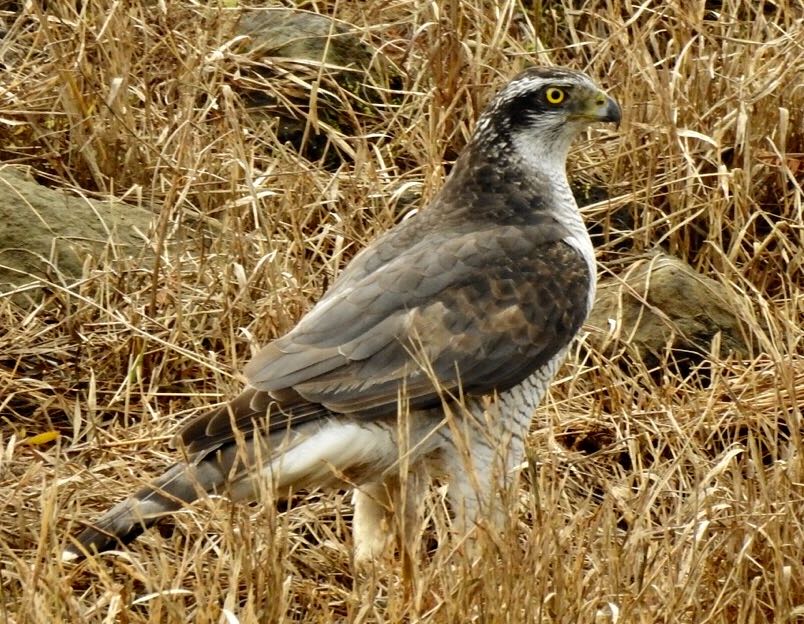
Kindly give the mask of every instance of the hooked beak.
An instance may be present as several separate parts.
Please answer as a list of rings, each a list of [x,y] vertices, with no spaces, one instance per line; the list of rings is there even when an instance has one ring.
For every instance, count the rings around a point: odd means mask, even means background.
[[[615,100],[602,91],[598,91],[582,102],[577,113],[579,117],[592,121],[609,122],[613,122],[619,127],[621,119],[621,109]]]

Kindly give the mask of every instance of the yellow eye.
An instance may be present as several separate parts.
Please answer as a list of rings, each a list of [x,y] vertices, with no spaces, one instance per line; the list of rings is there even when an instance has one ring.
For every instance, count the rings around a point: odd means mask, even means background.
[[[545,93],[547,102],[554,105],[557,105],[563,102],[566,96],[564,90],[554,87],[549,87]]]

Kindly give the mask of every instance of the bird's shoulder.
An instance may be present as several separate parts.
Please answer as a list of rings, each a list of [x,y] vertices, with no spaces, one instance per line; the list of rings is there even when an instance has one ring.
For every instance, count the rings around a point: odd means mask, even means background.
[[[566,232],[556,221],[521,226],[499,225],[425,232],[412,244],[398,248],[395,254],[370,270],[347,273],[300,321],[292,331],[263,348],[244,369],[251,384],[266,390],[275,390],[350,366],[349,362],[368,361],[381,351],[394,353],[394,364],[401,366],[411,340],[425,339],[430,353],[443,353],[451,345],[472,343],[476,335],[490,336],[499,343],[523,346],[528,340],[538,342],[543,332],[574,333],[587,313],[586,301],[591,279],[588,266],[577,250],[565,242]],[[477,355],[485,354],[485,346]]]

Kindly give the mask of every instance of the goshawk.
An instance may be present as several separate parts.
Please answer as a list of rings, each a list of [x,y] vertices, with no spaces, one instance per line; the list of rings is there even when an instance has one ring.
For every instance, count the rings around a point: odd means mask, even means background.
[[[536,67],[518,74],[490,102],[440,192],[424,210],[390,230],[353,258],[327,292],[290,332],[264,347],[244,369],[249,385],[236,399],[189,422],[176,436],[187,458],[90,524],[62,553],[66,561],[129,541],[158,519],[207,493],[221,493],[235,500],[253,498],[267,482],[279,498],[294,489],[355,486],[354,540],[356,561],[366,561],[385,551],[394,508],[406,508],[399,489],[423,465],[446,476],[456,532],[466,533],[479,521],[497,522],[505,512],[497,496],[511,472],[524,459],[526,434],[535,410],[591,307],[595,291],[595,263],[592,245],[567,181],[565,163],[571,141],[593,122],[620,122],[620,108],[587,75],[566,69]]]

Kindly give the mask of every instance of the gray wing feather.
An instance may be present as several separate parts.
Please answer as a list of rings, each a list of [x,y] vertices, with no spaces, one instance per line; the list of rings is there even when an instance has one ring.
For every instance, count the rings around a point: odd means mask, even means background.
[[[427,370],[433,371],[441,389],[472,395],[504,390],[516,384],[555,355],[574,335],[585,318],[590,278],[587,265],[575,249],[560,240],[565,233],[558,225],[541,223],[536,226],[494,227],[485,232],[456,232],[427,236],[382,262],[370,254],[348,275],[343,276],[291,332],[265,347],[244,369],[251,387],[235,401],[190,423],[178,436],[194,452],[202,452],[233,439],[233,427],[247,433],[257,425],[269,432],[315,419],[337,416],[365,419],[396,416],[401,388],[414,409],[439,405],[442,396]],[[423,357],[429,362],[428,370],[419,365]],[[365,271],[365,263],[374,264],[374,271]]]

